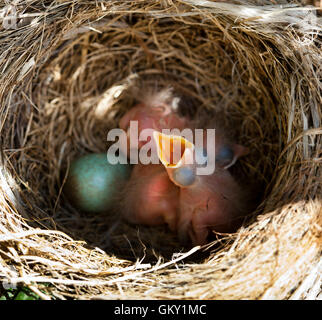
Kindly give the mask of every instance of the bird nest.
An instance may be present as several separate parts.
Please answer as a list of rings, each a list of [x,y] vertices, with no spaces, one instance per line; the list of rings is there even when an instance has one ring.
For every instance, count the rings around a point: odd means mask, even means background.
[[[230,3],[192,0],[170,1],[29,1],[20,0],[1,8],[0,47],[1,154],[0,181],[0,281],[27,286],[44,299],[56,298],[109,299],[121,298],[160,299],[312,299],[318,298],[321,280],[321,110],[321,19],[316,14],[314,7],[304,7],[284,1],[282,5],[272,6],[270,1],[237,0]],[[248,147],[251,152],[237,166],[244,185],[253,184],[259,192],[256,207],[236,233],[217,235],[214,241],[203,247],[181,247],[175,235],[166,228],[137,226],[119,220],[115,214],[83,214],[69,204],[62,191],[70,161],[83,154],[107,151],[106,136],[109,129],[117,127],[118,121],[125,111],[133,105],[129,91],[138,85],[170,86],[190,96],[198,107],[206,112],[219,111],[225,122],[234,123],[236,141]]]

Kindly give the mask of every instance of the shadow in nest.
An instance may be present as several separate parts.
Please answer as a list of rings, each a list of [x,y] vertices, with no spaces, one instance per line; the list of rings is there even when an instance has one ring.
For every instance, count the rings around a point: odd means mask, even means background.
[[[11,148],[19,147],[24,140],[24,149],[19,153],[10,155],[10,159],[21,180],[29,182],[21,187],[21,192],[30,205],[27,215],[29,220],[46,228],[57,228],[78,239],[84,240],[91,246],[97,246],[109,253],[131,260],[139,259],[144,256],[148,259],[156,259],[160,255],[169,260],[174,253],[187,249],[180,246],[175,235],[169,232],[166,227],[153,227],[135,226],[119,221],[118,217],[106,215],[88,215],[78,212],[65,201],[61,192],[66,168],[72,160],[83,154],[107,151],[106,137],[108,130],[117,127],[118,120],[136,101],[129,93],[133,84],[143,83],[158,86],[169,85],[182,94],[185,107],[181,110],[183,114],[192,118],[213,113],[221,114],[223,125],[234,129],[232,133],[238,143],[245,145],[251,150],[250,154],[231,170],[233,175],[246,185],[252,185],[253,207],[247,220],[252,221],[256,207],[270,193],[267,187],[270,183],[282,145],[280,140],[281,122],[280,110],[276,107],[278,99],[264,68],[249,69],[249,61],[255,60],[253,68],[257,68],[261,63],[259,56],[267,53],[265,45],[256,38],[247,45],[248,58],[241,54],[231,41],[224,38],[221,30],[213,27],[207,29],[174,21],[166,31],[162,22],[149,25],[143,20],[124,17],[124,24],[141,30],[135,36],[131,36],[130,29],[109,28],[101,35],[94,33],[85,34],[72,41],[64,40],[41,69],[37,81],[32,82],[32,102],[38,108],[33,108],[28,100],[17,102],[21,108],[16,123],[28,129],[24,136],[16,137]],[[179,23],[182,27],[180,33],[175,31]],[[224,244],[218,244],[217,248],[222,248]]]
[[[91,246],[99,247],[106,252],[119,258],[132,261],[143,260],[147,262],[155,262],[159,259],[171,260],[177,253],[186,251],[190,249],[189,245],[182,246],[179,241],[177,235],[169,230],[167,226],[151,227],[140,225],[135,225],[125,222],[118,213],[107,212],[99,214],[84,213],[72,207],[66,198],[61,192],[65,177],[66,166],[63,163],[60,178],[61,183],[56,188],[56,193],[61,195],[61,200],[58,205],[55,219],[55,223],[67,233],[80,240],[84,240]],[[239,125],[241,121],[235,114],[235,119],[228,118],[223,111],[212,106],[205,107],[202,100],[189,96],[186,92],[193,92],[193,87],[186,87],[182,90],[175,78],[160,74],[159,76],[145,76],[143,81],[137,77],[115,87],[120,87],[124,90],[119,96],[120,98],[115,105],[115,110],[109,111],[115,116],[109,120],[115,127],[119,118],[130,108],[138,102],[137,97],[149,88],[158,90],[170,85],[180,99],[178,113],[197,122],[202,128],[211,118],[215,118],[217,123],[227,131],[230,137],[237,141],[241,140],[242,131]],[[249,211],[247,216],[241,217],[245,226],[256,216],[255,210],[259,203],[263,200],[266,183],[248,161],[247,157],[229,169],[233,176],[244,189],[248,189],[248,198],[243,200],[249,203]],[[235,238],[235,234],[223,234],[212,232],[209,238],[209,244],[204,246],[202,250],[188,257],[186,261],[201,262],[208,257],[210,252],[217,251],[227,247]],[[102,132],[108,132],[106,122],[99,119],[97,124],[102,127]],[[113,91],[110,87],[103,95],[105,100],[108,92]],[[250,153],[250,157],[257,158],[256,151]],[[99,101],[95,110],[98,110],[101,105]],[[98,150],[102,152],[107,150]]]

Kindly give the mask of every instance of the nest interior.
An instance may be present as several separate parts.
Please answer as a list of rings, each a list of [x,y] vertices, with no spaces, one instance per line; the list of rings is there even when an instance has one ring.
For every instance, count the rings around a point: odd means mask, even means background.
[[[318,36],[322,25],[314,10],[290,10],[285,1],[285,7],[259,6],[254,2],[227,3],[188,1],[99,1],[46,1],[42,3],[19,1],[10,11],[19,12],[22,18],[11,28],[2,26],[0,37],[1,48],[1,156],[0,277],[28,286],[43,298],[151,298],[200,299],[317,298],[320,278],[321,206],[321,46]],[[176,237],[164,227],[139,227],[120,221],[113,215],[90,215],[81,213],[68,204],[62,193],[66,170],[71,160],[82,154],[107,151],[106,135],[109,129],[116,127],[119,119],[133,103],[130,93],[132,86],[169,86],[192,97],[202,112],[220,112],[229,126],[233,123],[235,139],[252,151],[238,166],[244,185],[256,185],[260,199],[249,219],[236,233],[217,240],[206,248],[181,248]]]

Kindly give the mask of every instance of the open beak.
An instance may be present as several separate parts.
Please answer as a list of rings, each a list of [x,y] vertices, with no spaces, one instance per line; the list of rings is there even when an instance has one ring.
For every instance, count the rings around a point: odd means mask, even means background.
[[[158,156],[161,162],[166,168],[173,169],[178,168],[186,164],[193,164],[193,160],[194,144],[189,141],[181,136],[173,135],[168,135],[161,133],[157,131],[153,131],[153,135],[157,148]]]

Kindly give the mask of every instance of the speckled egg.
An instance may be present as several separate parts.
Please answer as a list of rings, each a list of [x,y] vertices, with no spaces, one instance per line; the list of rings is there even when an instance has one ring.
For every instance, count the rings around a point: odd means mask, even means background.
[[[64,193],[75,207],[83,211],[90,212],[100,212],[108,210],[111,206],[113,204],[114,196],[122,182],[129,178],[131,170],[131,166],[128,164],[112,164],[115,157],[103,153],[101,154],[89,154],[81,157],[73,161],[71,164],[68,177],[64,186]]]

